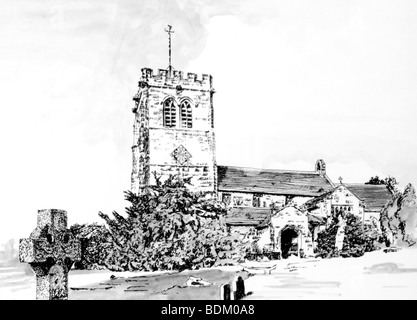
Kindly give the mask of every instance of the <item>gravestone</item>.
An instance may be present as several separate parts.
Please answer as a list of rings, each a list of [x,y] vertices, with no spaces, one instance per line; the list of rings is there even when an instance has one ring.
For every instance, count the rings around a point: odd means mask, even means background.
[[[230,284],[224,284],[220,286],[220,300],[231,300],[231,289]]]
[[[49,300],[63,300],[68,298],[68,273],[73,263],[81,259],[81,245],[79,240],[75,239],[67,228],[67,212],[63,210],[53,209],[37,210],[37,226],[28,238],[20,239],[19,246],[19,261],[29,263],[36,275],[36,299]]]
[[[245,288],[244,281],[241,276],[237,276],[239,277],[236,277],[232,284],[232,292],[233,290],[232,296],[233,300],[241,300],[245,295]]]

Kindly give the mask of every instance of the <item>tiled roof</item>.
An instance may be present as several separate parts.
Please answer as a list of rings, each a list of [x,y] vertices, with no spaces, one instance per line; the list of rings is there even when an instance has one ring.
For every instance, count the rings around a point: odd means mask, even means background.
[[[307,214],[308,219],[308,223],[310,224],[317,225],[322,225],[326,224],[326,218],[321,216],[311,214]]]
[[[252,226],[256,227],[260,225],[264,221],[270,218],[271,210],[270,208],[246,207],[238,207],[234,208],[231,208],[226,216],[225,220],[227,225],[234,226]]]
[[[329,191],[321,195],[307,201],[303,204],[303,208],[305,208],[308,210],[310,210],[316,208],[318,204],[319,203],[326,199],[329,196],[337,189],[341,186],[339,185],[336,186],[336,187]],[[359,199],[359,201],[360,201],[364,200],[358,196],[353,190],[346,185],[343,185],[343,186],[351,191],[355,197]]]
[[[379,212],[387,203],[391,198],[392,200],[392,195],[385,185],[377,185],[355,184],[344,184],[359,200],[363,201],[365,207],[365,211],[370,211]],[[306,202],[303,206],[309,210],[313,209],[317,204],[323,200],[335,190],[338,186],[332,190],[314,198]]]
[[[310,210],[316,208],[318,203],[319,203],[325,199],[334,192],[334,190],[338,187],[335,187],[335,188],[325,193],[311,199],[305,202],[302,206],[302,207],[308,209],[306,210]]]
[[[300,171],[280,170],[262,169],[248,168],[229,166],[218,166],[218,190],[224,192],[244,192],[268,194],[302,196],[317,196],[334,188],[328,176],[320,176],[316,171]]]
[[[379,185],[357,184],[346,184],[347,187],[357,196],[364,201],[365,207],[365,211],[381,211],[383,207],[387,204],[390,199],[392,199],[392,195],[385,185]]]

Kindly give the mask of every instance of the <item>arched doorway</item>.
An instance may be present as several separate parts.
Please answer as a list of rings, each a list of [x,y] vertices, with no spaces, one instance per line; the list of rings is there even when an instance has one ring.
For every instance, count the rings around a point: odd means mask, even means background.
[[[281,252],[282,258],[286,258],[290,256],[289,255],[293,254],[298,255],[298,231],[295,226],[289,225],[291,226],[286,226],[281,232]]]

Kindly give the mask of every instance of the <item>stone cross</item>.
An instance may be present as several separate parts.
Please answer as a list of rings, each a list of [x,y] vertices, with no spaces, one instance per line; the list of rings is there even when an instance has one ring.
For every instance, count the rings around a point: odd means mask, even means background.
[[[165,32],[167,32],[169,36],[169,66],[168,68],[170,78],[172,76],[172,72],[171,57],[171,34],[175,32],[171,30],[172,28],[172,26],[170,25],[168,25],[168,29],[169,30],[165,29]]]
[[[19,246],[19,261],[29,263],[36,275],[36,299],[49,300],[63,300],[68,299],[68,274],[73,263],[81,259],[81,245],[79,240],[75,239],[67,228],[67,213],[65,210],[51,209],[38,210],[37,217],[37,226],[28,238],[20,239]]]

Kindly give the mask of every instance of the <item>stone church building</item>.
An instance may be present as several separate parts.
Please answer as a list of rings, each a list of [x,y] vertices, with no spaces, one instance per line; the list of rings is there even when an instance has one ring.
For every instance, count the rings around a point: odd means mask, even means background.
[[[132,150],[133,162],[131,180],[131,191],[139,194],[143,188],[155,183],[153,171],[163,180],[171,175],[176,174],[184,178],[191,178],[191,191],[211,192],[230,207],[226,222],[230,230],[241,233],[242,237],[265,234],[270,236],[263,236],[264,244],[269,245],[279,251],[291,246],[287,243],[282,243],[283,231],[290,229],[294,232],[285,232],[286,236],[290,242],[299,244],[297,251],[311,252],[311,241],[301,240],[313,236],[309,229],[309,224],[325,225],[325,214],[317,211],[315,199],[322,199],[337,187],[326,174],[326,164],[321,158],[313,165],[311,171],[277,170],[217,165],[214,124],[214,113],[213,98],[214,92],[212,75],[204,74],[200,77],[193,73],[160,69],[156,71],[148,68],[142,68],[138,91],[134,97],[135,105],[132,110],[135,116],[133,128],[133,143]],[[378,204],[387,202],[387,194],[380,193],[376,196]],[[363,192],[360,197],[366,197],[366,190],[358,186]],[[265,228],[272,228],[265,233]]]
[[[163,179],[171,174],[177,174],[185,178],[191,177],[193,191],[215,192],[217,187],[217,167],[215,153],[215,143],[213,109],[213,97],[212,76],[204,75],[198,80],[196,74],[190,73],[186,75],[179,71],[174,71],[172,75],[165,69],[154,73],[152,69],[144,68],[139,83],[139,89],[134,98],[135,104],[133,111],[135,115],[134,125],[133,164],[131,188],[132,192],[138,193],[143,187],[155,183],[152,172],[156,172]]]

